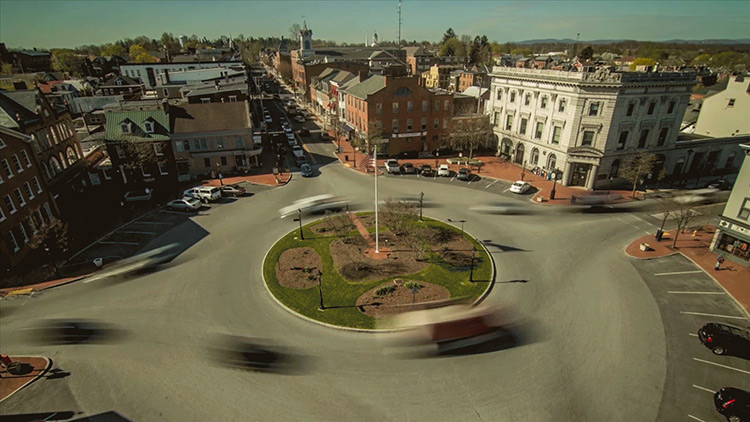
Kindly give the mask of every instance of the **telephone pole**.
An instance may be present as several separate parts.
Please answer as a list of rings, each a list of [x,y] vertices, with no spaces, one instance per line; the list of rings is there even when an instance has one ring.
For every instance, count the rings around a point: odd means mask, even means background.
[[[401,13],[402,9],[402,1],[400,0],[397,8],[398,12],[398,42],[397,47],[400,48],[401,40],[401,33],[402,15]]]

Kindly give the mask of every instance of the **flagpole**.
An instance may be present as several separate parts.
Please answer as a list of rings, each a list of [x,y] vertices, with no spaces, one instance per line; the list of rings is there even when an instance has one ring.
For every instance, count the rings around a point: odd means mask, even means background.
[[[377,183],[378,177],[376,156],[377,158],[377,144],[375,144],[374,149],[373,155],[373,159],[375,174],[375,213],[376,245],[375,252],[379,254],[379,238],[378,215],[378,194]]]

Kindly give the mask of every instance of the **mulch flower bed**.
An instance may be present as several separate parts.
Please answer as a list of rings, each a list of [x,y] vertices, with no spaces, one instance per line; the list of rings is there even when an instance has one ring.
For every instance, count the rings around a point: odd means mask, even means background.
[[[280,256],[276,268],[276,275],[279,282],[282,286],[295,289],[306,289],[318,285],[318,270],[322,270],[322,259],[314,249],[307,247],[302,247],[285,250]]]
[[[342,275],[351,282],[367,282],[402,274],[411,274],[421,271],[430,264],[426,261],[417,261],[413,253],[400,243],[397,237],[387,232],[380,236],[380,245],[391,250],[389,257],[385,259],[370,259],[363,254],[368,245],[362,242],[346,243],[341,239],[334,240],[330,246],[330,252],[335,266]]]
[[[345,214],[341,215],[333,216],[331,221],[328,221],[325,219],[314,225],[308,228],[314,233],[326,236],[333,236],[339,234],[332,225],[341,224],[341,222],[345,222],[345,225],[342,225],[346,231],[351,231],[356,230],[356,226],[351,221]],[[341,221],[337,221],[340,217]]]
[[[374,318],[380,318],[413,310],[425,308],[423,303],[444,300],[450,297],[449,291],[444,287],[422,281],[396,279],[390,282],[380,285],[367,291],[357,299],[356,304],[361,312]],[[416,283],[420,286],[415,296],[411,286],[406,285],[410,283]]]

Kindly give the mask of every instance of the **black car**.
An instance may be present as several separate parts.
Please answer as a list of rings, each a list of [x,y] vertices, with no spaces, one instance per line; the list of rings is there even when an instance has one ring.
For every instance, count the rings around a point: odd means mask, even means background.
[[[425,164],[421,166],[421,175],[426,176],[430,176],[430,177],[435,175],[435,171],[429,164]]]
[[[404,163],[402,166],[402,172],[405,174],[416,174],[416,169],[412,163]]]
[[[459,180],[469,181],[471,178],[471,173],[470,169],[466,168],[460,168],[457,177],[458,181]]]
[[[732,183],[724,179],[718,179],[708,183],[705,188],[710,188],[722,190],[730,190],[732,187]]]
[[[728,325],[716,323],[707,323],[698,330],[698,336],[703,345],[712,350],[714,354],[721,355],[728,353],[728,352],[737,355],[750,355],[750,332],[745,329]]]
[[[714,402],[716,410],[725,417],[729,422],[737,422],[750,421],[750,392],[745,391],[734,387],[726,387],[717,391],[714,396]]]
[[[299,131],[300,136],[309,136],[310,134],[310,130],[304,127]]]

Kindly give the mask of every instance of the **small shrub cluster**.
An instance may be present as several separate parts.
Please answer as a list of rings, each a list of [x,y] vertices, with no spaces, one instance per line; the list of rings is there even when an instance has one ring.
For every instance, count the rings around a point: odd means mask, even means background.
[[[375,292],[376,296],[380,297],[392,294],[396,289],[396,286],[385,286],[380,288]]]
[[[416,282],[407,282],[406,284],[405,282],[405,287],[411,290],[415,289],[420,289],[424,286]]]

